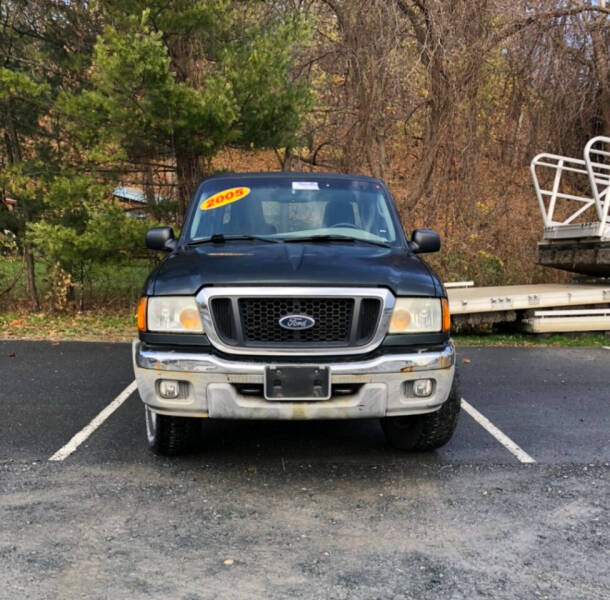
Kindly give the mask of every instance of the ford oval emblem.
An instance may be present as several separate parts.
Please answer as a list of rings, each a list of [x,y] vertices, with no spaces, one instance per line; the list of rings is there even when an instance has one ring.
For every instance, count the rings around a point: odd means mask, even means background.
[[[290,330],[304,330],[312,328],[315,324],[315,320],[307,315],[288,315],[279,319],[279,324],[282,328]]]

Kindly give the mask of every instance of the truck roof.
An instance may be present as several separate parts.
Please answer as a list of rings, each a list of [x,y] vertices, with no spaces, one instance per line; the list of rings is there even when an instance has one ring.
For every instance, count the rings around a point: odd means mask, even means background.
[[[383,184],[382,180],[370,176],[357,174],[344,174],[328,172],[313,173],[309,172],[300,172],[284,171],[278,172],[272,171],[270,172],[228,172],[216,174],[206,178],[201,181],[206,181],[214,179],[231,178],[259,178],[296,179],[294,178],[305,179],[326,180],[330,179],[353,180],[369,181]]]

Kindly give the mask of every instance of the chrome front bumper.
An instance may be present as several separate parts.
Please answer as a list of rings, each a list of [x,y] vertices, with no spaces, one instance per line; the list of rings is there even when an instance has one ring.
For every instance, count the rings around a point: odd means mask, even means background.
[[[227,360],[211,354],[153,350],[134,339],[133,346],[133,360],[136,379],[140,395],[145,404],[158,413],[179,416],[252,419],[311,419],[366,418],[427,413],[437,410],[448,397],[453,379],[455,366],[455,352],[452,342],[439,351],[402,354],[386,354],[370,360],[329,363],[320,361],[319,364],[330,367],[332,384],[362,384],[356,393],[320,401],[279,401],[243,395],[238,392],[235,384],[262,384],[266,366],[294,364],[288,357],[281,361],[245,360]],[[161,398],[158,392],[158,382],[163,379],[180,380],[184,391],[179,399],[169,400]],[[407,382],[423,378],[434,380],[433,393],[427,397],[416,397],[409,393]]]

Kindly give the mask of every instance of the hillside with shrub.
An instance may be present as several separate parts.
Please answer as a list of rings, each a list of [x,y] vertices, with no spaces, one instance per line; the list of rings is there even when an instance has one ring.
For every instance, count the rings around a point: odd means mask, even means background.
[[[406,231],[422,225],[439,230],[445,249],[431,261],[445,280],[474,279],[478,285],[561,280],[565,275],[535,266],[535,247],[543,226],[529,177],[528,162],[541,150],[578,156],[587,138],[610,133],[610,9],[605,0],[454,0],[274,0],[270,2],[219,0],[143,0],[115,1],[4,0],[0,12],[0,307],[63,311],[99,306],[126,310],[136,301],[146,272],[157,258],[143,250],[144,230],[162,222],[178,228],[188,200],[201,179],[222,170],[332,171],[369,174],[386,180],[396,200]],[[114,193],[120,187],[140,190],[143,200],[138,211],[127,208]]]

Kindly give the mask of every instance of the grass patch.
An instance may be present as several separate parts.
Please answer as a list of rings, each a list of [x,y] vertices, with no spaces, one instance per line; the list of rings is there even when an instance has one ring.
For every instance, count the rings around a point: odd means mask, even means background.
[[[113,311],[97,310],[91,310],[70,314],[66,313],[54,314],[11,311],[0,314],[0,339],[67,340],[119,342],[128,342],[137,336],[137,331],[134,305],[133,309],[125,309]]]
[[[610,346],[610,337],[603,334],[579,334],[524,334],[520,333],[502,334],[492,334],[474,335],[458,335],[452,336],[457,346],[479,346],[498,347],[503,346],[522,347],[593,347]]]
[[[129,264],[114,265],[110,264],[102,265],[94,265],[91,274],[91,280],[85,283],[84,287],[85,299],[86,304],[95,305],[101,303],[109,303],[127,308],[137,303],[141,295],[142,289],[147,277],[155,265],[155,261],[138,259]]]

